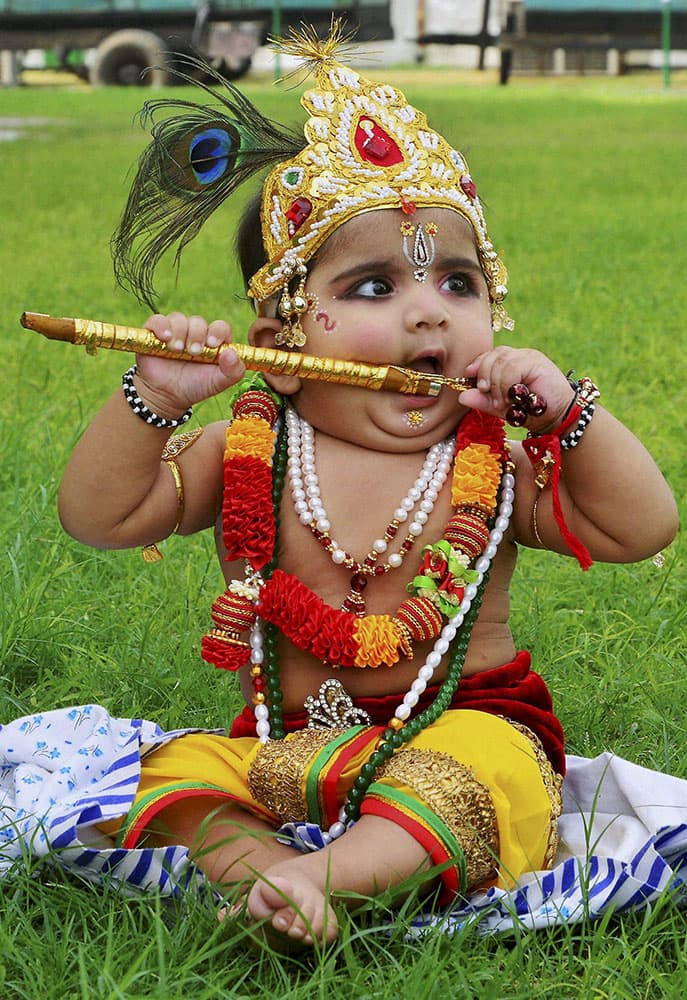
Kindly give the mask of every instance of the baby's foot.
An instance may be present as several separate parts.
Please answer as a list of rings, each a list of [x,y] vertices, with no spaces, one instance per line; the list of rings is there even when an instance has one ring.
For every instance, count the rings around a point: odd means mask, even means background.
[[[279,866],[285,873],[281,875],[269,869],[255,882],[248,895],[246,907],[247,913],[253,920],[262,921],[268,942],[277,949],[283,951],[294,950],[294,946],[331,943],[337,937],[338,925],[335,914],[320,886],[301,870],[292,865]]]

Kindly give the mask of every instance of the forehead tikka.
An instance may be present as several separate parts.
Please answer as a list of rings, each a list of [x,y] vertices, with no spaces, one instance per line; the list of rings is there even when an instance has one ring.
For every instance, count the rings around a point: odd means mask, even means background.
[[[428,275],[428,269],[433,263],[435,256],[435,243],[434,238],[438,231],[437,225],[430,221],[424,227],[422,223],[415,226],[407,221],[403,221],[400,228],[403,241],[403,253],[407,260],[414,268],[413,277],[419,282],[425,282]]]

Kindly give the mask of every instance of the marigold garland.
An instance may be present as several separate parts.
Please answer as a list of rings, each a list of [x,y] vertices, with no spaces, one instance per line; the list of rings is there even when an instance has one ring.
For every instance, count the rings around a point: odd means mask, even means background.
[[[249,645],[239,637],[239,629],[252,612],[278,628],[294,645],[320,659],[340,667],[393,666],[403,656],[412,657],[412,643],[436,638],[463,598],[465,587],[478,576],[471,566],[487,544],[487,520],[494,515],[501,479],[509,454],[501,419],[470,410],[459,425],[451,497],[454,510],[441,540],[424,547],[420,567],[408,587],[411,596],[402,603],[394,615],[360,615],[330,607],[294,575],[278,569],[249,596],[235,580],[213,606],[214,629],[203,639],[203,657],[218,666],[235,671],[249,661]],[[276,532],[272,495],[272,457],[276,435],[271,425],[277,414],[273,403],[265,404],[257,391],[241,397],[238,413],[227,431],[224,478],[223,534],[229,560],[245,558],[254,574],[264,567],[272,557]]]

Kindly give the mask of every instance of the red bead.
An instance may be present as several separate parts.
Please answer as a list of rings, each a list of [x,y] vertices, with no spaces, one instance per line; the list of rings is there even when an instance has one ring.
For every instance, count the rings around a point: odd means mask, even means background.
[[[507,395],[510,402],[522,405],[527,401],[530,394],[530,391],[528,386],[522,383],[517,383],[509,387]]]
[[[386,571],[384,566],[376,566],[374,570],[374,572],[375,576],[379,576],[383,575]]]
[[[396,536],[398,530],[398,526],[390,525],[387,529],[386,534],[390,540]]]
[[[546,400],[539,394],[535,393],[530,393],[528,397],[528,407],[530,415],[535,416],[541,416],[546,412],[547,408]]]
[[[267,684],[265,679],[261,676],[253,679],[253,686],[255,691],[259,692],[263,692],[266,688]]]
[[[366,587],[368,583],[367,577],[362,573],[356,573],[351,578],[350,584],[352,589],[357,592],[362,592]]]

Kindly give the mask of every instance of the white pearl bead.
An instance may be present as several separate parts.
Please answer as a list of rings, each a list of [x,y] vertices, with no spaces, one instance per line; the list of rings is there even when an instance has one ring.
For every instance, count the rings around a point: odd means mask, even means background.
[[[447,640],[441,637],[435,644],[435,651],[442,655],[445,655],[449,648],[449,644]]]
[[[450,625],[454,628],[456,633],[458,629],[462,624],[464,619],[464,614],[462,610],[459,610],[450,620]]]
[[[502,496],[503,496],[503,500],[512,503],[515,497],[515,492],[511,489],[504,489]]]
[[[419,701],[419,697],[417,693],[411,690],[404,695],[404,704],[409,706],[411,709],[415,707]],[[398,711],[396,714],[398,715]]]
[[[306,490],[306,495],[310,498],[316,498],[320,497],[320,491],[319,486],[309,485]]]
[[[455,639],[457,632],[457,628],[453,623],[449,623],[442,628],[441,637],[446,640],[449,644]]]
[[[401,566],[403,561],[403,556],[399,553],[392,553],[388,559],[389,565],[393,568],[397,568]]]
[[[503,483],[504,487],[512,489],[515,485],[515,480],[514,476],[510,473],[506,473],[503,479]]]
[[[507,530],[509,522],[508,518],[504,516],[498,516],[495,521],[495,529],[499,530],[502,532]]]
[[[460,610],[464,613],[462,614],[467,614],[471,606],[471,602],[468,598],[464,598],[460,605]]]
[[[425,525],[428,519],[428,514],[421,510],[416,513],[415,518],[416,522],[422,525]]]
[[[333,824],[329,829],[329,834],[332,839],[337,839],[343,835],[346,831],[346,827],[343,822],[338,821]]]
[[[471,601],[475,598],[478,588],[476,584],[470,583],[465,590],[465,597]]]
[[[395,716],[402,721],[404,721],[408,719],[411,713],[411,706],[405,703],[405,698],[404,703],[398,707],[395,711]]]
[[[424,499],[420,505],[420,510],[428,514],[432,512],[434,508],[434,503],[428,500],[429,499]]]
[[[374,540],[372,547],[374,551],[381,554],[385,552],[388,547],[388,543],[384,539],[380,538]]]
[[[427,666],[436,669],[440,664],[442,659],[441,654],[434,650],[427,656],[426,662]]]
[[[342,564],[346,560],[346,555],[345,551],[339,548],[335,548],[331,553],[331,557],[333,562],[338,565]]]
[[[429,489],[425,494],[425,500],[428,502],[435,503],[438,498],[438,492],[433,489]]]
[[[434,673],[434,669],[426,664],[418,671],[418,680],[428,682],[431,680]]]
[[[489,542],[484,551],[484,556],[491,561],[495,556],[497,552],[497,545],[492,542]]]
[[[474,568],[481,573],[485,573],[488,568],[490,564],[490,560],[484,556],[479,557],[475,564]]]
[[[409,525],[408,529],[408,533],[414,536],[418,536],[422,533],[423,527],[416,519]]]
[[[297,514],[300,514],[307,511],[308,509],[307,503],[303,500],[299,500],[294,504],[294,508]]]
[[[339,821],[345,826],[347,819],[346,811],[345,810],[345,806],[342,806],[339,812],[338,817]],[[331,827],[330,830],[331,833]]]
[[[269,717],[269,711],[266,705],[261,703],[254,707],[254,715],[257,720],[267,720]]]
[[[426,689],[427,685],[427,682],[419,678],[416,678],[411,685],[410,690],[419,697]]]
[[[510,517],[513,511],[513,507],[511,503],[504,501],[500,507],[500,513],[506,517]]]
[[[304,501],[306,497],[305,491],[301,488],[296,488],[292,489],[293,500],[297,502]]]
[[[269,723],[266,719],[262,719],[257,721],[256,727],[256,731],[258,736],[263,741],[269,737],[271,727]]]
[[[320,517],[317,521],[317,527],[320,531],[324,532],[328,532],[331,526],[329,520],[325,517]]]
[[[407,497],[401,501],[401,506],[403,510],[409,512],[413,509],[415,505],[413,500]]]
[[[313,520],[313,516],[310,511],[306,511],[299,514],[299,519],[301,523],[305,525],[309,525]]]
[[[264,661],[264,653],[262,648],[253,648],[251,655],[251,662],[255,664],[262,664]]]
[[[491,542],[495,545],[500,544],[503,539],[503,531],[497,528],[494,528],[490,535]]]
[[[398,508],[394,513],[394,519],[402,523],[406,521],[408,517],[408,511],[402,508]]]
[[[263,645],[263,637],[260,630],[256,629],[251,631],[249,638],[250,647],[254,650],[258,649],[262,649]]]

